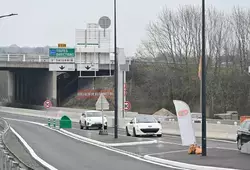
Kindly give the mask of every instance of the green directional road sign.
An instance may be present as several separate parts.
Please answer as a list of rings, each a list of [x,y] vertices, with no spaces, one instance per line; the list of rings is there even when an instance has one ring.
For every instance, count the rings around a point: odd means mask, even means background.
[[[66,58],[75,57],[75,48],[50,48],[49,51],[49,57],[61,57]]]

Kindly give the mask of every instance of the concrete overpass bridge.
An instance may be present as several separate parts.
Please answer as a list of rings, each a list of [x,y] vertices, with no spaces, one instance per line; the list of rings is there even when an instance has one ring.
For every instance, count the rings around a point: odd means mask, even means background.
[[[1,77],[2,86],[1,89],[1,95],[7,102],[14,103],[18,103],[30,105],[43,105],[44,100],[48,99],[52,100],[54,106],[60,106],[64,100],[74,93],[76,93],[78,89],[91,84],[94,78],[100,78],[104,76],[112,76],[114,72],[114,63],[112,59],[110,61],[110,56],[106,53],[99,54],[99,57],[94,64],[98,64],[98,71],[91,71],[81,70],[81,65],[92,64],[84,59],[78,58],[80,53],[76,52],[76,56],[74,62],[51,62],[48,55],[26,54],[0,54],[0,70],[5,72]],[[50,65],[64,66],[69,64],[74,65],[74,69],[69,71],[67,70],[55,71],[51,71]]]
[[[0,101],[4,101],[10,103],[19,103],[29,105],[43,105],[44,100],[49,99],[53,102],[53,106],[61,106],[65,100],[69,98],[73,94],[80,90],[79,94],[82,97],[90,96],[91,97],[98,95],[99,93],[93,90],[95,87],[95,80],[105,77],[111,77],[114,73],[114,50],[111,38],[111,29],[101,29],[98,23],[88,23],[86,29],[75,29],[75,46],[72,48],[60,43],[55,47],[50,47],[48,53],[44,55],[32,54],[0,54],[0,76]],[[122,48],[117,48],[118,66],[118,111],[121,115],[124,105],[124,76],[129,69],[130,59],[126,58]],[[112,93],[112,89],[106,90],[108,94]],[[100,88],[103,89],[102,85]]]

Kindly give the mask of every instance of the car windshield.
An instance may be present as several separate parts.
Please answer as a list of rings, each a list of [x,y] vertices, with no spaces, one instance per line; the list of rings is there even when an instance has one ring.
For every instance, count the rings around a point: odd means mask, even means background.
[[[86,112],[87,117],[101,117],[102,116],[101,112]]]
[[[201,118],[201,113],[191,113],[191,117],[194,118]]]
[[[137,117],[136,120],[137,123],[156,123],[157,122],[155,118],[152,116],[139,116],[141,117]]]

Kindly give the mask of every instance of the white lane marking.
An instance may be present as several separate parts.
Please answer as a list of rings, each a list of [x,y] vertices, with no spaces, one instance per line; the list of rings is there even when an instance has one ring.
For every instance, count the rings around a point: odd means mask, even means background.
[[[152,144],[157,143],[157,140],[153,140],[149,141],[145,141],[133,142],[115,143],[107,143],[97,141],[101,144],[102,143],[102,145],[109,146],[130,146],[139,145],[148,144]],[[96,141],[98,140],[96,140],[90,139],[86,137],[81,136],[77,134],[75,134],[66,130],[62,129],[59,130],[70,135],[77,136],[77,137],[82,139],[84,140],[93,141],[91,142]]]
[[[177,167],[173,165],[168,165],[156,162],[142,158],[138,156],[133,155],[129,153],[127,153],[123,151],[112,148],[110,148],[106,146],[100,145],[97,143],[93,143],[89,141],[82,140],[74,136],[72,136],[66,133],[64,133],[61,131],[55,130],[57,129],[52,129],[44,125],[45,124],[35,122],[22,120],[14,119],[9,119],[12,120],[21,122],[25,122],[33,124],[39,125],[46,128],[59,133],[61,134],[69,137],[79,141],[93,145],[107,150],[121,154],[138,160],[141,161],[149,163],[160,166],[170,168],[182,170],[186,170],[186,168],[183,168]],[[50,169],[53,170],[58,170],[56,169]],[[98,142],[97,140],[96,142]]]
[[[221,142],[226,143],[230,143],[234,144],[238,142],[234,141],[229,141],[225,140],[213,139],[209,139],[210,141]]]
[[[225,143],[230,143],[234,144],[237,142],[235,141],[227,140],[217,139],[213,139],[209,138],[206,140],[211,141],[213,141]],[[170,136],[168,137],[176,138],[180,139],[180,135],[176,135],[172,134],[174,135],[168,134],[164,134],[163,132],[163,137]],[[199,138],[201,137],[197,137],[195,138]]]
[[[184,150],[175,150],[173,151],[161,152],[158,153],[146,154],[151,156],[154,155],[158,155],[165,154],[174,153],[185,152],[189,151],[186,149]]]
[[[237,170],[239,169],[234,169],[224,168],[216,167],[206,166],[191,164],[185,163],[174,161],[163,159],[147,155],[145,155],[144,158],[148,160],[154,161],[160,163],[177,166],[180,167],[187,168],[185,169],[200,170]]]
[[[227,150],[238,151],[238,149],[232,148],[220,147],[214,147],[217,149]]]
[[[34,151],[22,137],[11,127],[10,126],[11,131],[16,135],[26,148],[34,159],[35,159],[39,162],[44,166],[50,169],[51,170],[59,170],[57,169],[51,165],[46,162],[38,156],[36,154]]]
[[[141,145],[154,144],[159,142],[156,140],[152,140],[154,141],[147,141],[135,142],[131,142],[117,143],[112,143],[107,145],[112,146],[114,147],[117,146],[117,147],[120,146],[132,146]]]
[[[100,132],[98,131],[99,132],[92,130],[94,131],[85,131],[87,132],[94,133],[98,134]],[[75,128],[71,128],[78,131],[84,131],[81,129]],[[108,134],[113,135],[114,135],[114,133],[108,132]],[[126,135],[120,134],[119,135],[119,136],[123,136],[126,137]]]
[[[158,141],[158,143],[161,143],[174,145],[183,146],[181,143],[168,142],[164,141]]]

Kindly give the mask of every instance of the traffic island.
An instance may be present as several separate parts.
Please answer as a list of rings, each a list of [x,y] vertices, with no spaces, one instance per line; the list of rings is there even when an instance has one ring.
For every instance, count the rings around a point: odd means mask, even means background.
[[[214,169],[221,169],[219,168],[230,169],[234,169],[249,170],[249,163],[250,155],[244,154],[238,151],[234,150],[222,149],[212,148],[207,150],[207,156],[195,155],[190,155],[186,152],[188,151],[183,151],[172,153],[166,153],[154,155],[149,156],[149,155],[144,156],[144,158],[149,160],[180,167],[184,168],[193,169],[207,169],[208,166],[211,170],[212,167],[217,167]]]

